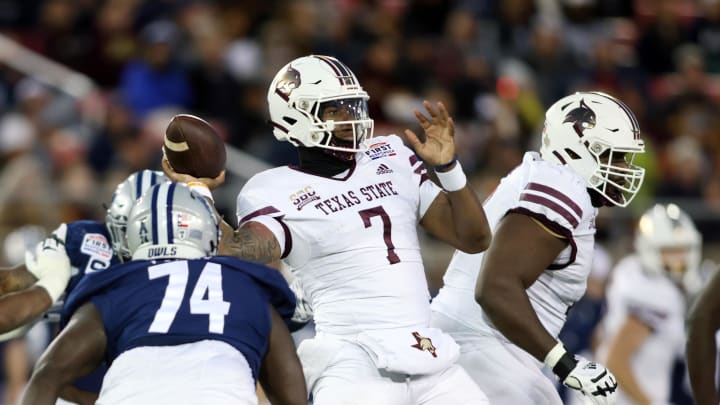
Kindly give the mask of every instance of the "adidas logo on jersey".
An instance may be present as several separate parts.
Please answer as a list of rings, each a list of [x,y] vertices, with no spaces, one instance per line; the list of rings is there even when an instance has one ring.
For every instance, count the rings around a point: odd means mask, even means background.
[[[380,164],[377,169],[376,174],[379,175],[393,173],[393,170],[386,165],[384,164]]]

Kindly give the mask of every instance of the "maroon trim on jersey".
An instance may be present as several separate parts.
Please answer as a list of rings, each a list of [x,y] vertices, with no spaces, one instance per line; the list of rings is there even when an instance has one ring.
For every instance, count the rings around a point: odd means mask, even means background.
[[[281,256],[281,260],[287,257],[292,249],[292,237],[289,228],[283,220],[284,216],[279,217],[272,217],[279,223],[283,229],[284,234],[285,238],[285,246],[283,250]]]
[[[522,207],[519,207],[508,210],[506,214],[515,213],[528,216],[536,220],[553,232],[566,238],[571,246],[571,253],[569,261],[564,264],[552,264],[546,269],[551,270],[560,270],[565,268],[575,262],[577,253],[577,247],[572,232],[566,228],[553,221],[552,221],[542,214],[534,212]]]
[[[563,165],[567,164],[566,160],[556,151],[552,151],[553,154]]]
[[[420,183],[418,184],[422,185],[425,181],[429,180],[429,175],[428,177],[427,173],[422,173],[420,177]]]
[[[520,201],[526,201],[540,205],[550,209],[564,218],[575,228],[579,225],[579,221],[568,211],[562,206],[544,197],[537,195],[523,192],[520,196]]]
[[[554,188],[538,183],[530,182],[526,187],[527,190],[539,191],[547,194],[563,202],[575,212],[579,218],[582,218],[583,214],[582,210],[577,204],[564,194]]]
[[[262,208],[255,211],[243,217],[239,222],[241,224],[253,218],[260,216],[274,214],[282,212],[280,211],[274,207],[270,206],[269,206]]]
[[[412,166],[413,166],[420,160],[415,154],[409,156],[409,161],[411,165]]]
[[[296,171],[302,172],[302,173],[315,176],[331,180],[340,181],[345,181],[349,179],[353,174],[355,170],[357,165],[357,161],[353,160],[348,173],[345,177],[339,178],[329,176],[325,176],[308,171],[307,171],[296,165],[288,165],[288,169],[289,168]]]

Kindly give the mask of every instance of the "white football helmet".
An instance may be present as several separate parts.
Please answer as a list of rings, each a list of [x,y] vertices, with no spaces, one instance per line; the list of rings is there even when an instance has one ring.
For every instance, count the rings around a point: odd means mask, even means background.
[[[656,274],[666,274],[683,286],[699,271],[702,239],[691,218],[675,204],[662,205],[657,203],[642,215],[637,226],[635,238],[635,249],[645,271]],[[670,252],[671,256],[663,257],[664,253]],[[668,263],[668,259],[674,260],[674,263]]]
[[[128,178],[118,185],[113,195],[111,203],[106,212],[106,225],[110,234],[113,249],[121,260],[125,261],[131,257],[127,244],[126,237],[126,228],[129,214],[132,207],[136,200],[140,198],[149,188],[157,184],[164,183],[169,181],[165,175],[159,171],[143,170],[131,174]]]
[[[133,206],[128,217],[127,230],[127,243],[133,259],[189,259],[215,255],[220,233],[218,221],[212,208],[205,198],[191,191],[186,185],[178,183],[163,183],[150,188]]]
[[[586,180],[588,188],[595,190],[611,204],[624,207],[628,205],[640,189],[643,181],[645,170],[632,162],[636,153],[644,153],[644,143],[640,138],[640,131],[638,123],[632,111],[622,102],[611,96],[600,92],[577,92],[554,103],[547,111],[540,152],[543,159],[571,167]]]
[[[374,124],[368,113],[367,101],[369,97],[360,85],[354,73],[344,64],[334,57],[317,55],[312,55],[298,58],[284,66],[276,75],[270,85],[267,96],[269,106],[270,122],[274,128],[273,133],[278,140],[287,141],[295,146],[318,147],[341,152],[356,152],[364,148],[363,142],[372,137]],[[335,107],[348,113],[352,118],[337,121],[329,119],[323,120],[320,115],[328,107]],[[342,141],[331,135],[334,130],[343,130],[343,126],[352,131],[352,141]]]

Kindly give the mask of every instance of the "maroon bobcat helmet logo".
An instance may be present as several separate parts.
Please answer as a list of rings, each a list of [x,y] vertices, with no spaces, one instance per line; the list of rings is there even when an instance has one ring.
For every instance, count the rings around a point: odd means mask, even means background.
[[[283,75],[278,81],[276,87],[276,92],[280,94],[283,98],[287,100],[294,89],[295,89],[301,85],[300,73],[290,66],[286,70]]]
[[[579,107],[575,108],[568,112],[563,122],[564,123],[573,123],[573,128],[580,138],[584,137],[583,130],[594,128],[596,124],[596,115],[594,111],[587,106],[583,99],[581,99]]]

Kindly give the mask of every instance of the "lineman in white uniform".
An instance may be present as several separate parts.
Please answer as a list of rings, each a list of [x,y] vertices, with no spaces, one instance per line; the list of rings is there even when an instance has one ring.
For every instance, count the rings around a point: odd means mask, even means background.
[[[602,343],[598,350],[598,357],[614,371],[620,387],[617,405],[641,404],[668,404],[670,399],[672,370],[675,359],[683,354],[685,338],[684,328],[686,308],[686,287],[699,268],[700,260],[701,238],[690,217],[673,204],[658,205],[651,208],[640,218],[636,232],[635,247],[636,253],[624,258],[615,268],[607,295],[607,312],[602,324]]]
[[[427,138],[423,143],[409,130],[405,132],[417,155],[396,136],[372,137],[373,121],[367,116],[367,94],[348,67],[333,57],[315,55],[298,58],[284,66],[273,79],[267,95],[275,137],[298,147],[300,167],[280,167],[260,173],[248,181],[237,197],[237,212],[240,228],[221,247],[222,252],[261,261],[283,260],[292,270],[314,312],[317,337],[303,341],[298,350],[314,405],[345,405],[486,404],[487,399],[456,361],[460,350],[451,337],[430,326],[430,299],[419,248],[417,224],[454,247],[471,252],[483,251],[489,243],[490,232],[482,206],[469,186],[455,156],[454,125],[441,103],[438,109],[425,102],[430,118],[415,112]],[[443,191],[428,179],[423,162],[435,166]]]
[[[505,177],[485,205],[494,240],[485,254],[455,253],[444,278],[445,284],[433,302],[433,325],[450,333],[461,346],[461,363],[494,404],[561,404],[553,384],[542,372],[543,362],[548,365],[565,385],[579,391],[598,404],[610,403],[616,386],[613,376],[604,367],[567,352],[557,337],[570,308],[584,293],[592,261],[597,207],[604,205],[627,206],[641,186],[645,170],[632,164],[633,155],[645,151],[635,117],[626,106],[611,96],[596,92],[582,92],[563,98],[548,108],[540,153],[527,152],[520,165]]]

